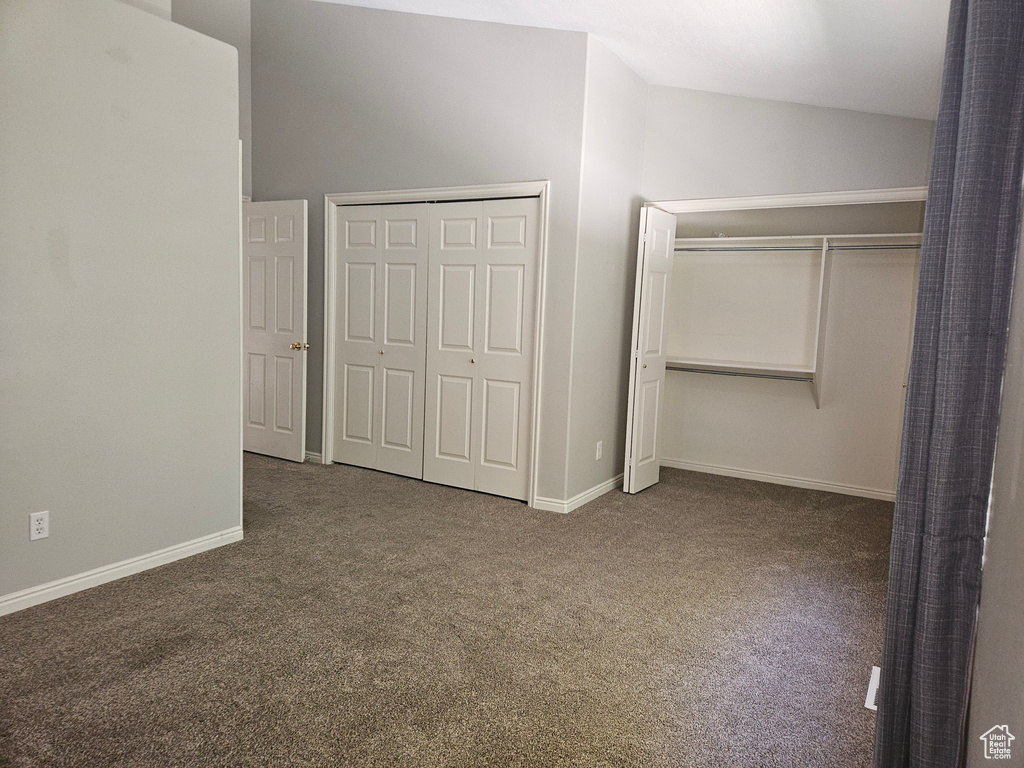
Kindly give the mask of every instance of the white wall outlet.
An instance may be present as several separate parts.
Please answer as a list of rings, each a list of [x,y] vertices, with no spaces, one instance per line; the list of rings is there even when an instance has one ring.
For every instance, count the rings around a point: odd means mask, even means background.
[[[596,461],[602,459],[603,449],[603,441],[597,441],[596,445],[595,456]]]
[[[49,536],[49,511],[43,511],[30,514],[30,540],[35,540],[45,538]]]

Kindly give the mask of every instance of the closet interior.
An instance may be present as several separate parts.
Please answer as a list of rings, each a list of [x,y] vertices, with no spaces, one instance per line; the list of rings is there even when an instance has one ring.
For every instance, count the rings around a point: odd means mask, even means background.
[[[653,439],[660,465],[888,499],[894,496],[906,377],[909,362],[924,201],[920,200],[685,211],[687,201],[651,204],[676,214],[676,230],[663,317],[665,373]],[[632,400],[633,423],[651,422],[651,406]],[[627,439],[627,465],[633,442]]]

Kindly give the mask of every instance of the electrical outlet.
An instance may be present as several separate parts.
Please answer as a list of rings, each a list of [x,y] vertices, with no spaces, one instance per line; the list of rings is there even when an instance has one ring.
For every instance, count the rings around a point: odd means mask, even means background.
[[[595,457],[595,461],[602,459],[603,449],[603,441],[597,441],[596,446]]]
[[[30,514],[30,540],[35,540],[45,538],[49,536],[49,511],[43,511]]]

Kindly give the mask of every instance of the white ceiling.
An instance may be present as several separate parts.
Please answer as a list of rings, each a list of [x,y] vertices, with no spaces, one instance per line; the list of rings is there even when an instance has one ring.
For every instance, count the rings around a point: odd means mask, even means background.
[[[651,84],[929,119],[936,115],[949,0],[331,0],[344,4],[449,17],[592,33]]]

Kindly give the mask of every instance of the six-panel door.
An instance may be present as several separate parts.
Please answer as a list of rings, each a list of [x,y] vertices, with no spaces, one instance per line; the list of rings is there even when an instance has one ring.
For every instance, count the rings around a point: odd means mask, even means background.
[[[339,305],[335,379],[338,404],[335,410],[333,460],[419,478],[422,472],[426,305],[427,241],[425,204],[338,207],[336,229],[337,296]]]
[[[431,205],[428,295],[428,331],[424,479],[524,500],[528,497],[533,369],[535,289],[539,244],[539,199],[537,198]]]
[[[675,216],[655,208],[644,207],[642,211],[635,294],[633,345],[629,383],[624,483],[624,491],[634,493],[658,482],[660,474],[661,412],[664,400],[666,355],[665,346],[665,321],[671,276],[676,224]]]
[[[305,459],[306,317],[307,265],[307,204],[305,200],[243,203],[243,361],[246,384],[243,408],[243,450],[301,462]]]

